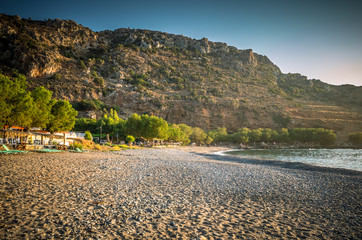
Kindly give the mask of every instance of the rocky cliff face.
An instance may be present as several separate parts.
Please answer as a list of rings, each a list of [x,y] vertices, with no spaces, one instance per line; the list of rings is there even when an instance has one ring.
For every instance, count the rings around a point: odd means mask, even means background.
[[[317,102],[324,106],[336,106],[354,115],[352,127],[362,129],[362,93],[361,87],[347,86],[332,86],[317,80],[309,80],[300,74],[284,74],[267,57],[255,53],[250,49],[240,50],[225,43],[212,42],[205,38],[198,40],[183,36],[154,31],[122,28],[112,31],[95,32],[70,20],[59,20],[35,21],[23,19],[15,16],[0,15],[0,68],[4,74],[13,74],[15,70],[28,76],[31,87],[43,85],[53,91],[56,97],[69,100],[76,105],[82,100],[86,100],[88,105],[82,109],[81,114],[94,113],[100,115],[110,106],[115,107],[125,117],[135,112],[154,114],[163,117],[168,121],[178,123],[182,122],[207,129],[224,126],[232,131],[244,126],[253,128],[260,127],[279,127],[294,126],[338,128],[340,132],[347,131],[347,127],[342,127],[334,122],[342,118],[337,114],[322,121],[307,106]],[[305,111],[298,115],[298,109]]]

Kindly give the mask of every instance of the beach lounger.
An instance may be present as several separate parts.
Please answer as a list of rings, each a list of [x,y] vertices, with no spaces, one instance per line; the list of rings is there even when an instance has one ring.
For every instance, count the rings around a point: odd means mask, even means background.
[[[7,146],[3,144],[2,146],[5,150],[4,151],[0,151],[0,153],[10,154],[17,153],[28,153],[28,151],[14,150],[10,150]]]
[[[35,152],[44,153],[55,153],[64,152],[62,150],[52,149],[39,149],[35,150]]]

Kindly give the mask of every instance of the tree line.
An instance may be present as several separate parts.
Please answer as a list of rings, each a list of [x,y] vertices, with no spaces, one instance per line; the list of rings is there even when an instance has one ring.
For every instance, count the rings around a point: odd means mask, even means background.
[[[94,119],[82,118],[77,119],[74,128],[75,131],[89,131],[94,135],[100,134],[101,130],[103,134],[109,134],[110,138],[116,141],[122,140],[126,140],[127,136],[131,136],[135,138],[143,138],[149,141],[156,139],[178,142],[182,142],[184,144],[190,143],[190,141],[195,139],[196,128],[193,128],[184,124],[169,124],[164,119],[154,116],[150,116],[146,114],[140,115],[135,113],[125,120],[119,117],[117,111],[113,109],[111,109],[109,114],[105,114],[102,118],[98,120]]]
[[[213,138],[213,142],[217,143],[228,142],[238,144],[240,143],[245,144],[251,144],[263,142],[268,143],[274,142],[289,143],[295,142],[306,143],[310,143],[317,144],[325,146],[334,144],[336,140],[336,134],[331,130],[320,128],[296,128],[288,129],[284,128],[277,130],[272,129],[268,128],[251,129],[245,128],[238,129],[235,133],[228,134],[226,128],[217,128],[206,133]]]
[[[29,91],[25,76],[20,74],[14,73],[14,77],[10,77],[0,74],[0,124],[0,128],[4,128],[6,126],[20,126],[28,129],[32,127],[38,127],[51,132],[62,131],[68,131],[72,129],[74,125],[76,117],[78,113],[74,110],[69,102],[65,100],[60,100],[52,99],[52,92],[41,86],[36,88],[32,91]]]
[[[100,120],[83,118],[76,119],[74,130],[79,131],[90,131],[94,134],[99,134],[101,127],[104,134],[109,134],[112,139],[117,140],[124,140],[129,136],[136,138],[143,138],[149,141],[153,139],[159,139],[167,141],[180,142],[185,145],[190,143],[203,144],[218,144],[222,143],[245,144],[253,144],[263,142],[267,143],[272,142],[280,142],[289,143],[294,142],[320,144],[325,146],[334,144],[336,139],[336,134],[331,130],[320,128],[299,128],[274,130],[269,128],[250,129],[246,128],[242,128],[233,133],[229,134],[226,128],[219,128],[205,132],[203,129],[196,127],[191,127],[185,124],[171,124],[161,118],[154,116],[133,114],[125,120],[119,117],[116,110],[111,109],[110,114],[103,116]]]

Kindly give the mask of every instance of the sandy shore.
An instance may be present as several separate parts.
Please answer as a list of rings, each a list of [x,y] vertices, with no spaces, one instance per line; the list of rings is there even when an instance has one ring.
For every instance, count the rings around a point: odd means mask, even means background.
[[[362,239],[362,172],[314,167],[301,164],[262,161],[213,155],[208,152],[223,149],[197,148],[182,148],[178,149],[144,149],[107,153],[56,153],[48,154],[32,153],[25,155],[0,155],[0,239],[49,239],[53,238],[72,239],[246,239]]]

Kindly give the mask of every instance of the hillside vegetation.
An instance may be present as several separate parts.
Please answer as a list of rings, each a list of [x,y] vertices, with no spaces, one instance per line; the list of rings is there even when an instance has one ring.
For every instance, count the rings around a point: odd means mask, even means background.
[[[255,53],[250,49],[240,50],[225,43],[214,43],[205,38],[198,40],[183,36],[147,30],[129,29],[118,29],[114,31],[95,32],[70,20],[54,20],[36,21],[24,19],[14,16],[0,15],[0,65],[2,74],[11,75],[15,71],[26,75],[29,80],[30,88],[34,89],[39,86],[43,86],[52,91],[54,97],[70,101],[79,112],[80,117],[101,117],[113,107],[123,119],[134,113],[160,116],[170,123],[178,124],[182,123],[207,130],[226,127],[230,133],[244,127],[252,129],[263,128],[294,128],[298,127],[331,129],[344,139],[348,138],[348,133],[362,130],[362,88],[350,85],[336,86],[330,85],[317,80],[310,80],[299,74],[285,74],[265,56]]]

